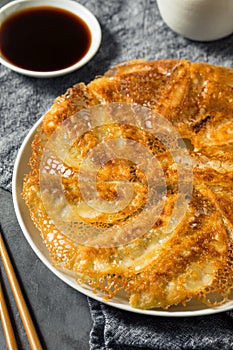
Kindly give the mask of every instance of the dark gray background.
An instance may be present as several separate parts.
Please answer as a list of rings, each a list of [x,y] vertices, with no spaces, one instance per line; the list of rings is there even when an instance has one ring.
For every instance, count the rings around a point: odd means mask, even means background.
[[[172,32],[163,22],[158,12],[156,1],[148,0],[108,0],[81,0],[80,2],[95,14],[101,24],[103,37],[101,46],[95,57],[83,68],[71,74],[62,77],[50,79],[37,79],[20,75],[2,66],[0,68],[0,197],[0,219],[1,229],[8,245],[17,274],[23,287],[26,298],[42,341],[44,350],[56,350],[89,349],[88,340],[92,323],[89,312],[86,297],[66,285],[50,272],[40,261],[29,246],[24,237],[17,222],[14,212],[11,194],[11,180],[14,162],[19,148],[24,138],[31,127],[50,107],[54,99],[68,88],[76,83],[83,81],[87,83],[97,75],[102,74],[114,64],[137,58],[155,59],[174,58],[201,61],[232,67],[233,47],[233,36],[215,42],[201,43],[190,41]],[[24,330],[1,264],[3,281],[7,291],[8,301],[12,311],[12,316],[16,330],[20,349],[30,350]],[[6,350],[4,337],[1,330],[0,337],[0,349]],[[2,6],[9,1],[2,0],[0,4]]]

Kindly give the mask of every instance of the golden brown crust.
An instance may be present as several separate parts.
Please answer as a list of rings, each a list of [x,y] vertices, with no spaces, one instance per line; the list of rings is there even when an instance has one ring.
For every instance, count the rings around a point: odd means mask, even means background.
[[[226,302],[233,288],[233,264],[232,260],[233,238],[233,70],[202,63],[192,63],[187,61],[165,60],[150,62],[136,60],[113,67],[102,77],[97,78],[87,85],[79,84],[68,90],[66,94],[56,99],[50,111],[45,115],[42,127],[35,139],[32,147],[33,151],[30,163],[32,171],[25,179],[23,195],[35,224],[39,230],[54,262],[60,266],[82,275],[81,280],[106,293],[110,297],[122,289],[128,292],[131,306],[146,309],[157,307],[168,308],[172,305],[184,304],[192,298],[199,299],[208,305]],[[165,176],[167,188],[166,200],[159,217],[149,231],[128,244],[107,248],[94,246],[95,239],[92,247],[74,243],[51,222],[44,207],[39,184],[39,169],[41,156],[46,142],[61,123],[77,112],[88,107],[109,102],[124,102],[135,103],[148,107],[166,117],[173,125],[188,148],[193,164],[193,195],[186,212],[179,224],[175,226],[169,221],[178,196],[177,175],[172,157],[159,140],[152,139],[148,133],[130,125],[116,124],[90,130],[76,140],[70,149],[70,154],[63,163],[64,171],[62,182],[66,200],[77,210],[86,211],[76,174],[81,163],[91,148],[117,134],[123,137],[140,143],[149,149],[158,159]],[[93,211],[84,221],[95,227],[110,227],[138,217],[145,203],[148,194],[145,174],[131,162],[123,159],[107,163],[98,173],[98,191],[104,200],[113,201],[116,197],[117,190],[115,181],[130,181],[134,189],[134,200],[132,205],[116,213],[97,213]],[[209,300],[214,293],[221,295],[221,300],[217,299]],[[120,237],[103,237],[103,241],[107,239],[111,242]],[[70,176],[65,176],[65,170],[70,170]]]

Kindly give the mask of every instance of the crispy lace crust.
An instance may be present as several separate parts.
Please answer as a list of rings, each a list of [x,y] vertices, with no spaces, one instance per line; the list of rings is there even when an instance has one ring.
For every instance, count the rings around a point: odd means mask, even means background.
[[[102,77],[96,79],[86,86],[82,83],[71,88],[62,96],[56,99],[50,110],[45,116],[42,124],[32,144],[32,155],[30,160],[31,172],[25,176],[23,196],[29,208],[31,217],[39,231],[49,251],[52,260],[57,266],[73,271],[79,283],[85,282],[95,290],[101,290],[109,299],[122,290],[128,295],[131,306],[146,309],[161,307],[167,310],[171,305],[184,304],[194,298],[210,306],[222,304],[229,300],[233,287],[233,70],[206,64],[172,60],[147,62],[141,60],[128,62],[113,68]],[[177,175],[173,168],[173,162],[169,154],[158,141],[150,139],[148,135],[129,126],[115,125],[112,132],[142,143],[156,155],[166,176],[167,192],[167,199],[159,218],[150,230],[130,243],[116,247],[106,248],[91,247],[75,243],[60,232],[48,215],[43,204],[39,183],[39,170],[41,157],[47,141],[61,123],[77,112],[89,106],[108,103],[109,102],[123,102],[136,103],[150,108],[166,117],[178,131],[186,145],[193,163],[193,194],[186,213],[181,222],[173,227],[169,220],[177,195]],[[143,173],[130,162],[120,160],[109,163],[99,174],[98,190],[107,201],[115,198],[115,180],[127,180],[133,184],[135,193],[134,204],[114,215],[101,215],[97,218],[86,220],[92,225],[106,227],[135,219],[143,206],[147,192],[146,181]],[[82,200],[75,176],[76,170],[72,163],[64,164],[63,186],[68,202],[74,204]],[[96,134],[91,131],[75,143],[73,151],[82,150],[85,154],[96,142]],[[71,175],[64,174],[68,168]]]

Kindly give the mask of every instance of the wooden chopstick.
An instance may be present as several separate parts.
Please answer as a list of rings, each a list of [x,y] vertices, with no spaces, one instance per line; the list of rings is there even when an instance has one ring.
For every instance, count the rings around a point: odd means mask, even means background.
[[[3,290],[1,284],[0,287],[0,313],[2,324],[3,329],[6,341],[7,346],[9,350],[18,350],[18,348],[15,337],[13,329],[10,318],[5,300]]]
[[[5,270],[15,299],[25,330],[27,335],[30,346],[32,350],[43,350],[38,337],[29,312],[25,301],[18,282],[12,265],[8,254],[1,234],[0,235],[0,252]]]

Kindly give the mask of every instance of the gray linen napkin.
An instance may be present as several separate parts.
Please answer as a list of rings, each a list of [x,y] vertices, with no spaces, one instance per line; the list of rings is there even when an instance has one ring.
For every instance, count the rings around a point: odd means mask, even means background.
[[[141,349],[176,350],[233,350],[233,311],[201,317],[185,317],[181,318],[153,317],[122,311],[111,307],[88,298],[93,322],[93,327],[91,332],[90,345],[90,350],[120,350],[124,349],[137,350]]]
[[[80,0],[79,2],[88,7],[98,18],[102,27],[103,35],[101,48],[95,57],[83,68],[67,76],[53,79],[35,79],[19,75],[2,66],[0,68],[0,187],[10,191],[14,162],[19,148],[25,136],[33,125],[47,110],[53,102],[54,98],[65,92],[67,88],[81,81],[88,82],[98,74],[102,74],[113,65],[123,61],[138,58],[145,58],[149,60],[170,58],[187,59],[194,61],[201,61],[232,67],[233,47],[233,36],[215,42],[205,43],[193,42],[179,36],[167,28],[160,17],[155,0],[118,0]],[[156,317],[148,317],[117,310],[95,301],[89,300],[91,313],[93,320],[93,327],[90,338],[90,345],[92,350],[132,349],[164,349],[168,350],[185,349],[228,350],[233,349],[233,314],[229,312],[205,317],[175,319]],[[9,0],[1,0],[0,4],[4,5]]]

